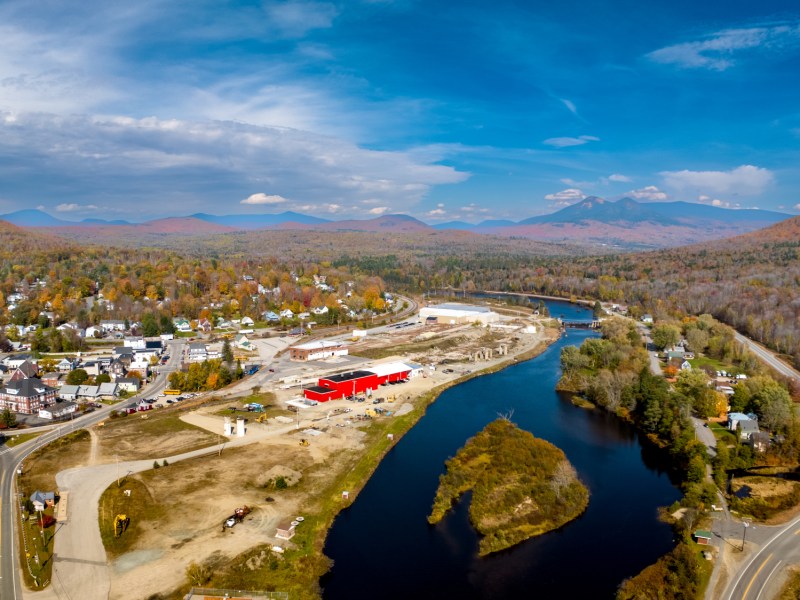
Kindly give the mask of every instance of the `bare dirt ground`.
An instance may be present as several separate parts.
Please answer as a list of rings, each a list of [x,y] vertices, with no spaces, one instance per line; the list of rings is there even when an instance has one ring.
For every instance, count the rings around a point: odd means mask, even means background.
[[[137,600],[173,590],[185,580],[185,569],[190,562],[224,562],[259,544],[292,544],[274,538],[277,523],[297,516],[314,503],[314,495],[352,465],[352,456],[363,451],[369,421],[355,418],[373,404],[338,400],[300,411],[297,415],[286,413],[258,424],[250,414],[245,437],[221,451],[135,475],[159,507],[160,519],[142,522],[131,550],[111,562],[109,567],[110,599]],[[401,336],[386,335],[369,341],[368,346],[402,350],[393,358],[389,349],[375,363],[393,359],[437,365],[436,370],[425,369],[423,374],[401,384],[381,388],[373,395],[387,398],[381,407],[397,413],[407,413],[424,392],[478,370],[494,367],[531,352],[554,334],[539,327],[536,334],[507,331],[493,333],[471,326],[408,331]],[[99,464],[115,463],[115,458],[153,460],[220,443],[224,420],[217,405],[191,408],[186,403],[178,409],[171,409],[145,419],[135,414],[95,429],[91,445],[87,442],[83,461],[91,457]],[[242,523],[223,531],[222,524],[235,508],[246,504],[254,510]],[[299,481],[284,491],[268,487],[271,479],[284,472],[290,481],[299,477]],[[276,387],[277,405],[298,395],[298,390],[283,390]],[[470,360],[477,349],[492,348],[495,354],[491,360]],[[508,347],[507,356],[496,352],[502,343]],[[308,440],[309,446],[299,445],[302,439]]]

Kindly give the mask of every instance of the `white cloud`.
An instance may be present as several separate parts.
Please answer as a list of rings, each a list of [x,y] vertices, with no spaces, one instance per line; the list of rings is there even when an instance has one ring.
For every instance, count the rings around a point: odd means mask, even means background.
[[[561,137],[549,138],[543,141],[544,144],[558,148],[576,146],[585,144],[589,142],[600,141],[600,138],[594,136],[584,135],[577,137]]]
[[[763,27],[758,27],[722,30],[711,35],[702,40],[683,43],[665,47],[645,55],[655,62],[674,65],[685,68],[704,68],[721,71],[733,66],[734,62],[732,57],[735,52],[757,48],[778,48],[797,43],[800,38],[800,25],[794,23]]]
[[[279,195],[269,195],[262,193],[256,193],[240,201],[240,204],[252,205],[278,204],[287,202],[287,199]]]
[[[445,215],[446,213],[447,212],[443,209],[439,208],[426,212],[427,216],[432,217],[440,217]]]
[[[577,109],[574,103],[571,101],[567,99],[561,98],[560,100],[565,107],[573,114],[577,116]]]
[[[338,13],[337,9],[332,3],[297,0],[289,0],[289,1],[271,2],[265,5],[265,10],[271,23],[281,31],[286,37],[301,37],[313,29],[322,29],[331,27],[334,19]]]
[[[700,195],[698,198],[698,202],[702,204],[709,204],[713,206],[725,208],[740,208],[741,205],[738,203],[734,203],[705,195]]]
[[[627,176],[620,174],[613,174],[607,177],[608,181],[613,182],[631,182],[631,178]]]
[[[544,198],[549,201],[554,202],[556,206],[561,207],[573,204],[582,200],[588,197],[580,189],[574,188],[570,188],[551,194],[544,195]]]
[[[283,198],[297,199],[298,204],[320,205],[324,211],[350,212],[352,205],[379,197],[390,210],[406,211],[426,196],[433,186],[463,182],[469,175],[450,166],[424,160],[425,152],[380,151],[363,148],[343,139],[297,130],[229,122],[203,122],[150,118],[66,116],[20,113],[10,123],[0,110],[0,156],[15,157],[15,161],[0,161],[0,178],[9,188],[30,186],[27,172],[41,170],[49,174],[46,182],[38,182],[37,193],[43,196],[59,194],[63,204],[85,202],[102,198],[102,205],[128,208],[130,216],[174,214],[187,208],[223,213],[230,204],[271,204],[279,203],[276,196],[252,194],[252,190],[266,187],[280,191]],[[64,197],[63,188],[68,187],[73,197]],[[23,171],[16,167],[20,160],[28,166]],[[279,204],[292,207],[291,200]]]
[[[726,194],[757,195],[763,193],[774,181],[774,174],[767,169],[749,165],[743,165],[729,171],[695,171],[685,170],[672,172],[668,171],[660,173],[666,185],[680,191],[695,191],[699,193],[714,194]]]
[[[96,210],[99,208],[97,206],[92,204],[86,205],[82,205],[75,203],[61,203],[56,206],[55,209],[58,212],[73,212],[91,210]]]
[[[646,186],[642,188],[630,191],[626,195],[638,200],[657,201],[663,201],[668,199],[668,195],[656,187],[657,186]]]
[[[797,211],[800,211],[800,203],[793,205],[793,209]]]
[[[376,207],[369,210],[368,213],[369,214],[378,216],[383,214],[390,210],[389,207],[383,206],[379,206],[381,207]]]

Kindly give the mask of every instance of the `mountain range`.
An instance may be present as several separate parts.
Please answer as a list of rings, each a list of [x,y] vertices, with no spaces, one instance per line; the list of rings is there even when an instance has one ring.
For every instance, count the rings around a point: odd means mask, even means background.
[[[683,202],[640,203],[630,198],[608,201],[598,197],[590,197],[553,213],[528,218],[517,222],[506,220],[489,220],[476,224],[455,221],[431,226],[411,216],[399,214],[382,216],[370,219],[333,221],[290,211],[274,214],[213,215],[202,213],[135,223],[119,220],[86,219],[79,222],[61,220],[39,210],[31,209],[0,215],[0,219],[25,228],[48,228],[65,234],[102,233],[104,237],[115,234],[208,234],[252,230],[287,230],[354,231],[396,233],[421,233],[439,230],[460,230],[478,234],[531,239],[543,241],[574,242],[617,246],[628,249],[676,246],[735,236],[769,226],[789,218],[787,214],[764,210],[748,209],[728,209],[707,205]]]

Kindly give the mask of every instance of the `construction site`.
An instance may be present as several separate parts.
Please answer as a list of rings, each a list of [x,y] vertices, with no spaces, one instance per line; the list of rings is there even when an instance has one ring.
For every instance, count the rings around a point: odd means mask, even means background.
[[[271,589],[291,592],[291,598],[318,598],[317,582],[328,566],[319,549],[332,516],[353,500],[376,460],[414,423],[436,388],[532,353],[557,331],[539,326],[532,331],[522,322],[503,331],[469,325],[436,325],[368,336],[350,348],[366,368],[379,373],[383,364],[419,364],[416,376],[382,382],[377,389],[323,402],[302,402],[302,388],[278,385],[234,398],[222,394],[185,401],[177,406],[156,410],[143,419],[139,414],[115,419],[91,431],[91,443],[80,468],[71,470],[69,478],[58,476],[59,485],[70,491],[73,507],[84,489],[102,486],[96,519],[109,567],[86,577],[108,577],[108,598],[131,600],[172,597],[185,583],[194,585],[190,598],[280,598],[259,592],[231,592],[240,589]],[[335,363],[318,370],[318,379],[335,375]],[[222,596],[216,596],[204,587],[210,584],[221,587]],[[297,560],[307,566],[297,570]]]

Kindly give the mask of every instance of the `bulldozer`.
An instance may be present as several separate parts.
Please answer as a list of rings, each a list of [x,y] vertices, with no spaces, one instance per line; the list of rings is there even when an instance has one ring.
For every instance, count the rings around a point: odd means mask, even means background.
[[[301,439],[299,443],[300,446],[302,446],[306,447],[310,445],[309,441],[306,439]]]
[[[114,520],[114,534],[115,538],[119,538],[123,532],[127,529],[130,523],[130,519],[127,515],[123,514],[117,514]]]

